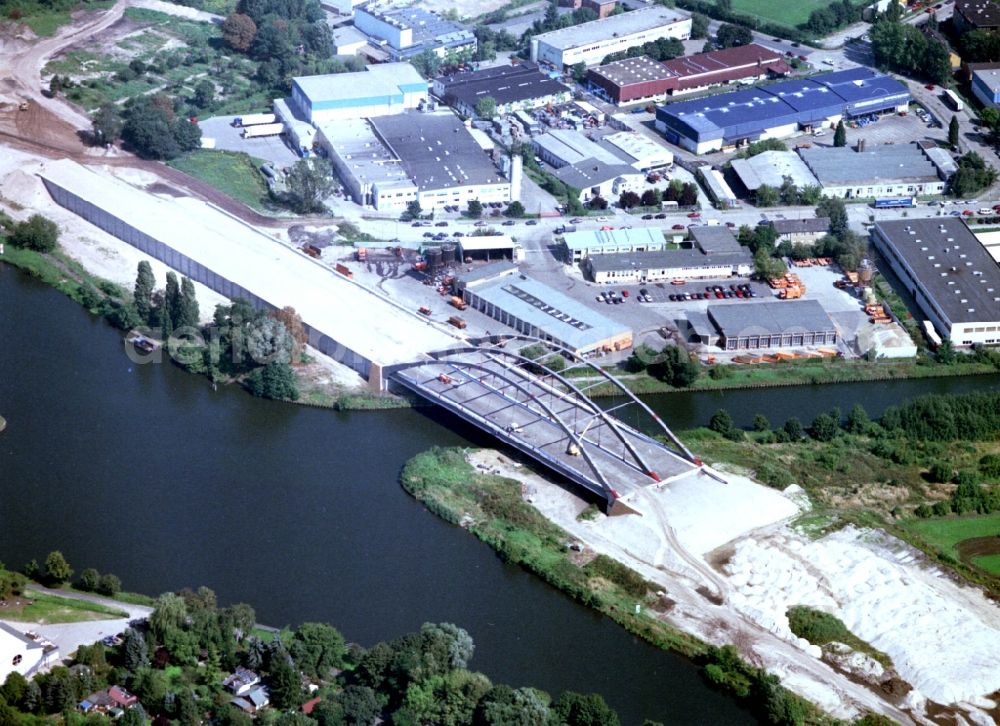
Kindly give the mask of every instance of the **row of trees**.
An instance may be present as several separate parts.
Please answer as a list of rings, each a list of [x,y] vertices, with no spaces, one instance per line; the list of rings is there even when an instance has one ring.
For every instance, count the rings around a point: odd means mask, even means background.
[[[113,104],[106,104],[99,108],[92,120],[92,130],[94,141],[99,144],[113,144],[119,137],[127,143],[131,149],[144,158],[168,160],[201,146],[201,131],[197,124],[176,114],[175,107],[181,103],[180,99],[172,99],[162,93],[149,96],[141,96],[128,102],[123,111]]]
[[[602,59],[602,65],[611,62],[641,56],[648,56],[660,62],[683,56],[685,52],[683,43],[679,39],[669,38],[662,38],[637,46],[632,46],[624,50],[609,55]]]
[[[658,351],[649,345],[643,344],[635,348],[632,354],[625,363],[626,369],[634,372],[645,371],[650,375],[675,387],[682,388],[688,387],[696,381],[700,373],[700,366],[694,362],[683,347],[668,344]]]
[[[35,715],[66,713],[67,723],[78,726],[74,705],[91,692],[115,684],[124,685],[139,698],[141,706],[125,711],[124,726],[142,726],[151,720],[195,726],[209,719],[222,726],[361,726],[384,720],[400,725],[437,724],[489,726],[619,726],[618,717],[599,696],[567,692],[554,699],[540,690],[493,684],[485,675],[467,669],[476,647],[468,632],[450,623],[426,623],[417,631],[367,649],[347,645],[342,635],[330,625],[310,622],[264,639],[254,628],[255,612],[245,603],[219,609],[213,591],[203,588],[160,595],[146,626],[126,630],[121,646],[109,649],[100,643],[80,648],[75,659],[80,668],[57,667],[29,682],[17,673],[11,674],[0,688],[0,716],[5,724],[24,726],[35,723]],[[221,685],[225,675],[241,665],[261,675],[268,689],[272,708],[258,712],[253,720],[229,703],[230,695]],[[307,697],[306,683],[315,687],[319,702],[308,716],[298,710]],[[88,715],[86,726],[102,726],[111,722],[103,714]]]
[[[893,16],[885,15],[877,20],[869,31],[874,58],[877,65],[906,75],[931,81],[935,83],[945,83],[951,76],[950,54],[947,45],[938,38],[926,35],[918,27],[901,22]],[[896,4],[890,2],[890,8]]]
[[[796,185],[790,176],[784,175],[781,187],[775,188],[764,183],[754,192],[754,200],[757,207],[768,207],[782,205],[788,206],[817,204],[822,197],[822,189],[817,185],[807,185],[801,188]]]
[[[841,0],[812,11],[808,19],[801,27],[817,37],[824,36],[861,19],[863,4],[855,5],[849,0]]]
[[[0,562],[0,601],[21,595],[29,579],[55,587],[59,587],[71,581],[74,571],[61,551],[55,550],[48,554],[42,567],[36,560],[31,560],[22,568],[22,572],[8,570]],[[80,589],[112,596],[121,591],[121,582],[118,577],[110,573],[103,575],[93,568],[86,568],[75,585]]]
[[[193,282],[188,277],[182,277],[179,284],[176,272],[167,271],[165,290],[156,290],[156,280],[148,261],[143,260],[138,263],[136,280],[133,291],[133,302],[136,312],[141,323],[160,330],[163,338],[167,338],[178,328],[197,328],[200,323],[200,311]]]
[[[958,159],[958,168],[951,180],[950,187],[952,194],[958,197],[969,197],[991,186],[997,179],[997,170],[985,162],[980,155],[975,152],[969,152]]]
[[[13,245],[43,253],[53,252],[58,246],[59,231],[57,225],[49,219],[35,213],[25,221],[14,223],[5,215],[3,220],[5,229],[9,235],[8,240]]]

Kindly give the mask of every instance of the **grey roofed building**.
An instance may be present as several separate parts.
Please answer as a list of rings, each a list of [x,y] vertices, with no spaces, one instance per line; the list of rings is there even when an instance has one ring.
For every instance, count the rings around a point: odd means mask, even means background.
[[[446,113],[411,113],[370,118],[371,125],[389,150],[396,155],[409,177],[421,190],[485,184],[503,183],[498,170],[454,114],[450,111]]]
[[[692,239],[695,243],[705,254],[732,253],[744,250],[728,227],[720,226],[705,226],[690,227],[689,231]]]
[[[462,273],[458,278],[458,283],[460,288],[469,287],[474,287],[478,285],[495,279],[501,277],[512,275],[517,273],[517,266],[510,261],[501,261],[491,262],[485,265],[475,268],[471,271]]]
[[[592,69],[592,73],[599,74],[617,86],[623,86],[654,81],[664,80],[677,75],[662,63],[644,55],[612,62]]]
[[[532,139],[532,143],[544,161],[557,168],[581,163],[592,158],[604,164],[613,165],[625,164],[626,160],[622,158],[622,151],[618,153],[592,140],[582,133],[571,129],[553,129]]]
[[[732,168],[748,191],[755,193],[763,184],[777,189],[783,184],[785,175],[790,177],[795,186],[801,189],[807,186],[818,186],[819,182],[801,158],[795,152],[770,150],[746,159],[735,159],[731,162]]]
[[[576,164],[562,167],[554,171],[553,175],[565,184],[578,189],[585,189],[597,186],[621,176],[634,175],[638,173],[632,166],[623,163],[615,164],[609,164],[593,158],[588,158]]]
[[[681,11],[659,6],[652,6],[551,31],[534,36],[534,40],[539,40],[548,45],[565,49],[604,42],[613,37],[621,37],[656,29],[663,26],[679,22],[687,18],[687,14]]]
[[[730,266],[734,268],[743,265],[751,265],[753,260],[752,256],[748,249],[740,247],[734,251],[706,253],[696,249],[682,249],[629,253],[614,253],[589,256],[587,264],[594,275],[604,272],[630,270],[666,269]]]
[[[539,337],[550,338],[569,349],[581,354],[619,343],[626,343],[623,347],[631,346],[631,329],[604,316],[584,304],[536,280],[521,275],[512,277],[507,276],[466,289],[464,293],[466,301],[474,307],[526,334],[535,334]]]
[[[941,179],[948,180],[958,170],[958,166],[950,152],[938,146],[927,147],[923,147],[924,152],[937,169]]]
[[[893,144],[867,147],[864,151],[856,151],[849,147],[816,147],[799,149],[799,154],[821,184],[825,187],[864,184],[875,184],[890,181],[909,181],[918,182],[939,179],[936,168],[916,144]]]
[[[473,109],[481,98],[490,97],[496,101],[498,107],[569,93],[569,88],[539,71],[537,64],[524,61],[515,66],[503,66],[436,77],[433,82],[435,93],[450,105]]]
[[[825,233],[829,230],[830,222],[830,218],[826,217],[820,217],[818,218],[788,219],[778,219],[769,221],[771,225],[779,235],[787,235],[807,233]]]
[[[733,304],[708,306],[707,310],[709,317],[721,332],[720,346],[728,350],[763,348],[792,347],[836,344],[838,334],[834,324],[819,302],[812,300],[760,302],[753,305]]]
[[[961,219],[950,217],[879,221],[872,230],[872,238],[876,246],[940,332],[952,338],[955,345],[996,342],[1000,337],[1000,268],[986,249]]]

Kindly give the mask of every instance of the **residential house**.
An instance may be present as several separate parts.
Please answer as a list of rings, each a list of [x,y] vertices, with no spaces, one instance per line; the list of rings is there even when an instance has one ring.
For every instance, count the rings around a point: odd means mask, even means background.
[[[261,682],[260,676],[251,670],[238,666],[234,673],[223,680],[222,685],[231,691],[235,696],[242,696],[249,692],[252,688]]]
[[[230,703],[245,712],[252,715],[269,705],[269,696],[266,687],[258,685],[246,691],[243,695],[237,696],[230,700]]]

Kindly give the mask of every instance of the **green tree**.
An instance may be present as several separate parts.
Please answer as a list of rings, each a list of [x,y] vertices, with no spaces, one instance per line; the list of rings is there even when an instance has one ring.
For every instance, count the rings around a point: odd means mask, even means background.
[[[317,212],[323,212],[326,208],[323,201],[333,193],[335,185],[329,166],[329,162],[312,159],[300,159],[293,166],[287,178],[288,198],[290,205],[294,211],[301,214]]]
[[[571,75],[574,80],[581,83],[587,77],[587,66],[585,62],[582,61],[575,64],[571,67]]]
[[[752,33],[749,28],[732,24],[722,24],[717,31],[716,36],[716,45],[720,48],[728,48],[747,45],[753,42],[753,38]]]
[[[969,152],[958,159],[958,169],[951,179],[951,190],[954,195],[960,197],[968,197],[992,185],[997,180],[997,171],[986,163],[976,152]]]
[[[92,122],[92,129],[95,143],[102,145],[113,143],[122,132],[123,122],[117,107],[111,103],[105,103],[95,113]]]
[[[640,197],[635,191],[624,191],[619,198],[619,206],[624,209],[631,209],[639,205],[641,201]]]
[[[299,392],[294,371],[286,362],[275,361],[263,367],[253,370],[247,378],[247,384],[251,393],[256,396],[280,400],[298,400]]]
[[[849,231],[849,222],[845,203],[843,199],[836,197],[823,197],[817,206],[815,213],[817,217],[827,217],[831,220],[830,225],[830,232],[839,239],[843,238]]]
[[[199,108],[205,109],[211,105],[214,100],[215,94],[215,86],[209,79],[203,79],[196,84],[194,91],[194,104]]]
[[[477,219],[481,217],[483,212],[483,204],[477,199],[473,199],[468,202],[467,209],[467,215],[471,218]]]
[[[783,429],[784,433],[790,441],[799,441],[803,435],[803,428],[800,420],[796,417],[792,417],[785,421]]]
[[[347,650],[343,636],[332,626],[320,623],[303,623],[296,631],[290,644],[289,651],[299,668],[308,676],[325,679],[332,668],[342,667]]]
[[[86,568],[81,573],[78,585],[79,589],[87,591],[95,591],[100,579],[100,574],[95,568]]]
[[[828,442],[834,439],[838,434],[840,430],[840,426],[839,415],[836,419],[831,413],[821,413],[815,417],[810,427],[810,435],[818,441],[824,442]]]
[[[648,207],[660,206],[661,198],[659,190],[651,188],[644,191],[641,197],[641,205]]]
[[[958,146],[960,135],[960,131],[959,122],[956,115],[953,115],[949,123],[948,136],[948,142],[952,149],[956,149]]]
[[[838,123],[835,130],[833,142],[835,147],[845,147],[847,144],[846,127],[842,118]]]
[[[339,693],[335,697],[336,704],[340,706],[345,724],[349,726],[367,726],[375,722],[381,713],[382,707],[377,693],[372,689],[366,686],[348,685]]]
[[[164,297],[161,307],[161,326],[166,330],[172,331],[179,327],[182,307],[181,302],[180,286],[175,272],[169,270],[166,275],[166,283]],[[167,334],[165,331],[165,338]]]
[[[422,209],[420,204],[418,200],[414,199],[407,204],[407,208],[406,213],[410,218],[417,218],[422,214]]]
[[[698,378],[700,371],[699,366],[691,360],[685,349],[675,345],[666,345],[655,361],[648,366],[650,374],[678,388],[688,387]]]
[[[769,420],[763,414],[757,413],[753,420],[753,430],[757,432],[769,432],[771,427]]]
[[[590,208],[596,210],[603,210],[607,209],[608,205],[607,200],[600,196],[595,196],[590,199],[589,204]]]
[[[150,632],[159,642],[163,642],[167,635],[172,631],[181,630],[185,625],[188,615],[187,607],[183,598],[174,593],[164,593],[157,598],[153,611],[149,617]]]
[[[178,313],[177,327],[198,327],[200,320],[200,310],[193,282],[188,277],[181,277],[180,301]]]
[[[22,247],[44,253],[52,252],[58,245],[59,230],[54,222],[38,214],[33,214],[28,220],[19,222],[14,226],[10,241],[16,246]]]
[[[484,96],[477,101],[475,105],[475,112],[478,117],[487,120],[491,119],[496,115],[497,109],[496,99],[491,96]]]
[[[758,207],[769,207],[777,205],[780,200],[780,196],[778,190],[771,186],[763,183],[757,190],[755,196],[755,202]]]
[[[859,403],[854,405],[848,415],[845,426],[845,430],[852,434],[861,435],[868,433],[872,425],[870,418],[862,405]]]
[[[299,674],[289,661],[287,654],[279,653],[272,660],[269,678],[270,694],[272,705],[276,708],[283,710],[297,708],[303,701],[303,696],[301,682]]]
[[[48,581],[55,584],[60,585],[72,579],[73,571],[61,551],[57,550],[49,553],[45,562],[45,576]]]
[[[762,279],[771,279],[780,277],[786,274],[788,268],[782,260],[772,257],[763,247],[754,254],[754,259],[755,275]]]
[[[523,205],[520,201],[514,200],[507,207],[504,213],[507,216],[513,218],[519,218],[523,217],[525,213],[525,209]]]
[[[96,588],[99,593],[106,596],[112,597],[118,594],[121,590],[121,581],[115,574],[107,573],[101,576]]]
[[[698,13],[693,13],[692,16],[691,39],[704,39],[708,37],[709,22],[709,18],[702,14]]]
[[[291,353],[294,347],[295,343],[284,324],[276,318],[267,315],[257,317],[248,325],[245,342],[246,350],[252,361],[258,365],[264,365],[276,362],[288,364],[291,360]]]
[[[732,418],[728,411],[724,409],[718,409],[712,416],[709,423],[709,429],[726,437],[734,428],[734,423]]]
[[[568,691],[562,694],[553,704],[551,708],[553,715],[560,719],[560,723],[570,726],[619,726],[620,722],[616,713],[609,707],[601,696],[597,694],[591,694],[585,695]]]
[[[150,263],[146,260],[142,260],[138,264],[136,280],[133,293],[134,303],[136,311],[144,323],[151,324],[153,311],[152,302],[152,296],[155,289],[155,277],[152,271]]]

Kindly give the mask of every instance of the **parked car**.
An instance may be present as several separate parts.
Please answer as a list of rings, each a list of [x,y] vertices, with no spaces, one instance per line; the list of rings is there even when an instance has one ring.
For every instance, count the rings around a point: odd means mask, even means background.
[[[583,222],[583,218],[574,218],[570,220],[572,224],[578,224]]]
[[[685,229],[685,225],[681,224],[674,224],[672,227],[673,230],[681,230]]]
[[[513,226],[516,224],[514,220],[507,220],[502,223],[502,226]]]
[[[628,290],[623,290],[621,294],[625,298],[629,297],[630,294]]]
[[[608,217],[604,216],[599,216],[597,219],[598,222],[605,222],[609,221]]]
[[[692,219],[696,219],[701,217],[700,212],[694,211],[690,213],[687,216]]]
[[[446,221],[440,221],[435,224],[436,227],[446,227],[448,226],[448,222]]]
[[[426,232],[422,234],[424,238],[432,238],[435,236],[433,232]]]
[[[655,219],[665,219],[667,215],[663,213],[662,213],[655,215]]]
[[[538,221],[533,219],[528,219],[525,224],[529,226],[533,226],[538,224]]]
[[[652,214],[646,214],[641,217],[642,220],[651,220],[654,218]]]

